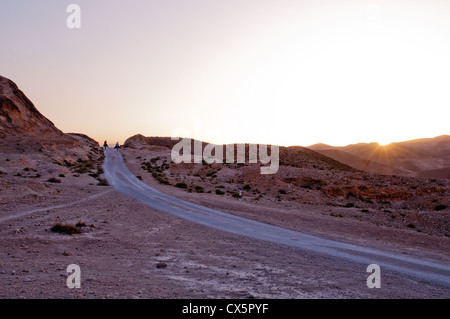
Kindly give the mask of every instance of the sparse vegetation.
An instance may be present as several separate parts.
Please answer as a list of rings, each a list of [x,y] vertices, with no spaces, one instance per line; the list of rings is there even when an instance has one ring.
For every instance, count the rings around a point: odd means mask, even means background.
[[[53,183],[61,183],[61,180],[60,180],[56,178],[52,178],[54,177],[50,178],[46,181],[48,182]]]
[[[284,189],[280,189],[278,192],[281,194],[286,194],[286,191]]]
[[[216,189],[215,193],[218,195],[224,195],[225,193],[219,189]]]
[[[204,188],[201,186],[197,186],[199,185],[195,186],[195,191],[198,193],[203,193],[204,192]]]
[[[79,222],[81,221],[77,222],[77,224],[75,225],[77,228],[86,227],[86,224],[83,222]]]
[[[80,234],[81,232],[81,230],[77,226],[66,224],[62,225],[64,224],[57,223],[51,227],[51,231],[54,232],[66,234],[71,235],[76,234]]]
[[[446,209],[448,206],[443,204],[438,204],[440,205],[436,205],[434,208],[435,211],[438,211]]]
[[[98,184],[96,185],[101,186],[109,186],[109,184],[107,180],[106,179],[98,178],[97,181],[98,179]]]
[[[156,179],[159,183],[167,185],[170,185],[170,182],[165,177],[159,176],[157,177],[156,178]]]
[[[186,183],[182,182],[180,182],[175,185],[176,187],[186,189],[188,187]]]
[[[246,190],[247,191],[251,189],[251,186],[248,184],[247,184],[243,186],[243,190]]]

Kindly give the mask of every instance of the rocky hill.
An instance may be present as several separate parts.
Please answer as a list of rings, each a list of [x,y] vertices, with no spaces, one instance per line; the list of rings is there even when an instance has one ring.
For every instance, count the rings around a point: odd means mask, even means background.
[[[69,167],[75,167],[81,163],[89,161],[95,161],[101,157],[102,153],[98,143],[86,135],[80,134],[67,134],[58,129],[52,122],[39,112],[33,104],[14,82],[0,75],[0,170],[4,174],[23,174],[23,168],[28,172],[40,171],[39,176],[44,175],[46,171],[59,171],[58,166],[67,173]]]

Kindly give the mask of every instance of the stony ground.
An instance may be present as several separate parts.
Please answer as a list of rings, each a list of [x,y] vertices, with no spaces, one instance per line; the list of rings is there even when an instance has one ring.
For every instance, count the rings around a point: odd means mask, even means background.
[[[355,265],[339,260],[207,228],[155,210],[107,186],[100,186],[97,179],[85,173],[66,173],[60,184],[4,173],[0,179],[0,298],[450,298],[450,289],[440,285],[422,282],[390,272],[382,272],[382,289],[369,289],[366,285],[366,265]],[[256,201],[247,195],[240,201],[230,194],[198,193],[160,183],[141,167],[141,160],[135,157],[147,155],[124,149],[125,157],[130,168],[147,183],[169,194],[231,213],[301,231],[390,251],[400,251],[403,255],[435,260],[449,264],[450,238],[442,235],[430,234],[406,227],[398,228],[370,218],[357,207],[343,207],[311,204],[274,198],[262,198]],[[81,266],[81,289],[69,289],[66,285],[66,267],[72,263]],[[70,235],[55,233],[50,230],[57,223],[74,225],[80,223],[81,234]]]

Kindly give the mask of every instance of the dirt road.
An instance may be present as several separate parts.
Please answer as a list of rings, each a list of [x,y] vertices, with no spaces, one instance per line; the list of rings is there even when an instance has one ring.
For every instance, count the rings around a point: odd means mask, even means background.
[[[431,281],[445,285],[450,286],[450,265],[401,256],[401,255],[322,238],[270,225],[222,212],[195,204],[164,194],[142,182],[131,173],[125,164],[120,152],[113,150],[107,150],[104,166],[105,176],[110,184],[117,190],[125,193],[158,210],[163,211],[193,222],[217,229],[269,242],[291,246],[323,255],[341,258],[353,262],[367,265],[376,264],[383,269],[415,277],[420,280]]]

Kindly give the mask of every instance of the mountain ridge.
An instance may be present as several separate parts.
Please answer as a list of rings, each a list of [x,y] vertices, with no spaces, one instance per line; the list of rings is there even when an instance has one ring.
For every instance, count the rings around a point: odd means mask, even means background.
[[[405,176],[437,178],[450,178],[450,135],[441,135],[433,138],[423,138],[393,143],[383,146],[376,143],[362,143],[352,144],[345,146],[325,146],[322,144],[315,144],[307,147],[313,150],[342,162],[353,167],[377,174],[393,174]]]

